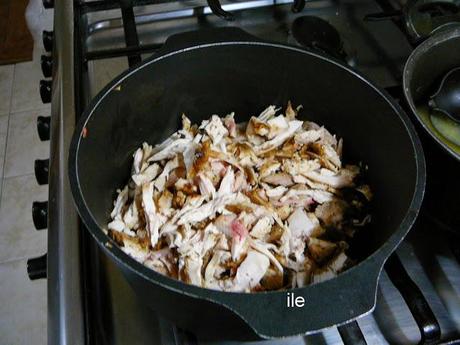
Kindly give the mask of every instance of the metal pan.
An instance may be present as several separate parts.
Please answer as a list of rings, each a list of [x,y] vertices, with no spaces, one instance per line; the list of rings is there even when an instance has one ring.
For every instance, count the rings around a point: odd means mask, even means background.
[[[460,24],[451,24],[453,25],[435,34],[427,39],[414,50],[408,59],[404,69],[403,84],[405,97],[413,113],[421,125],[432,138],[447,152],[456,159],[460,161],[460,146],[447,139],[444,134],[435,127],[432,122],[430,112],[427,105],[429,97],[434,93],[444,75],[452,69],[460,66]]]
[[[261,42],[240,30],[229,28],[178,35],[170,38],[161,52],[125,73],[108,85],[92,102],[78,123],[69,154],[69,177],[76,206],[86,226],[97,242],[118,265],[143,303],[150,306],[179,326],[206,338],[235,339],[273,338],[309,334],[330,326],[343,324],[371,311],[375,306],[377,283],[383,264],[409,231],[418,213],[423,198],[425,182],[425,162],[421,146],[412,125],[402,110],[387,94],[350,68],[331,58],[306,50],[278,44]],[[213,113],[224,114],[235,110],[237,122],[246,120],[269,104],[284,104],[288,101],[305,106],[301,118],[319,122],[345,139],[345,160],[365,162],[369,167],[369,181],[375,193],[372,225],[352,241],[349,254],[360,263],[329,281],[294,290],[295,295],[305,298],[304,308],[287,308],[286,292],[228,293],[201,288],[168,278],[147,268],[124,253],[102,230],[106,227],[116,190],[125,184],[129,177],[133,151],[143,142],[156,143],[164,139],[178,128],[182,112],[186,112],[193,122],[198,122]]]

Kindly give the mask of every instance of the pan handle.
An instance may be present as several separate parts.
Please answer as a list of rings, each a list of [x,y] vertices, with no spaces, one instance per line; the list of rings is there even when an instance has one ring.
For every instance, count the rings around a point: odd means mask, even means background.
[[[159,54],[163,55],[163,54],[199,45],[226,42],[244,41],[253,42],[262,42],[262,40],[237,27],[224,27],[220,28],[213,28],[196,31],[191,31],[172,35],[166,40],[164,46],[159,50]]]
[[[237,298],[222,295],[219,302],[242,318],[254,331],[257,335],[263,338],[273,338],[300,335],[304,335],[306,331],[313,331],[349,322],[373,310],[375,306],[378,280],[385,260],[387,256],[381,252],[375,254],[351,269],[330,280],[303,288],[274,293],[238,294]]]

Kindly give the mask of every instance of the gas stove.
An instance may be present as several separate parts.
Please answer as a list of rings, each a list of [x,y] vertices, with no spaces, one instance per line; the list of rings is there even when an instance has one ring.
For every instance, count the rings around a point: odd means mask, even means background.
[[[48,341],[50,345],[69,344],[243,344],[229,341],[210,342],[198,339],[191,333],[178,328],[142,304],[119,271],[98,248],[81,223],[74,207],[67,176],[67,158],[70,141],[76,122],[91,99],[110,81],[123,71],[155,53],[171,35],[186,31],[229,26],[239,27],[260,39],[316,49],[341,59],[384,88],[402,103],[401,78],[404,63],[421,35],[411,35],[403,20],[404,9],[397,2],[380,0],[319,1],[287,0],[244,0],[219,2],[215,0],[152,1],[148,0],[76,1],[65,0],[55,2],[55,31],[44,33],[45,46],[52,52],[52,57],[43,58],[44,72],[52,70],[52,79],[39,83],[43,100],[52,103],[52,117],[39,119],[40,136],[50,140],[51,152],[49,163],[49,199],[45,212],[36,212],[37,219],[47,211],[48,241],[47,269],[48,289]],[[380,278],[375,310],[355,321],[308,336],[259,342],[265,344],[460,344],[460,224],[455,196],[458,189],[454,176],[460,165],[445,155],[421,131],[428,167],[428,186],[425,205],[415,226],[394,255],[390,257]],[[43,266],[34,261],[30,264],[33,277],[43,277]]]

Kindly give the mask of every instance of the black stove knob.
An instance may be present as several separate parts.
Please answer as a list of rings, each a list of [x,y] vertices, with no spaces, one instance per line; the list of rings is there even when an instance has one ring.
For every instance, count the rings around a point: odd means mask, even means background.
[[[45,9],[49,9],[54,8],[54,0],[42,0],[43,6]]]
[[[42,102],[46,104],[51,102],[51,88],[52,82],[49,80],[40,80],[39,89],[40,94]]]
[[[32,205],[32,216],[34,225],[37,230],[39,230],[46,229],[48,224],[48,201],[43,202],[39,202],[35,201]]]
[[[49,166],[49,159],[40,160],[38,159],[34,161],[34,166],[35,176],[37,181],[39,185],[43,185],[48,184]]]
[[[50,78],[52,75],[52,71],[53,61],[51,56],[42,55],[41,58],[41,66],[42,72],[45,78]]]
[[[38,116],[37,121],[37,129],[40,140],[45,141],[50,139],[50,125],[51,117],[49,116]]]
[[[45,49],[45,51],[50,52],[52,51],[53,45],[54,34],[53,31],[48,31],[44,30],[42,33],[42,37],[43,45]]]
[[[28,259],[27,262],[27,272],[30,280],[42,279],[47,277],[47,254],[34,258]]]

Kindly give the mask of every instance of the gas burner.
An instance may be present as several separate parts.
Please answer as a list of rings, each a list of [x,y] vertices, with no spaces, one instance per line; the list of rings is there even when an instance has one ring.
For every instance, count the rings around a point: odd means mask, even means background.
[[[295,19],[292,24],[292,33],[296,41],[301,45],[305,47],[317,50],[334,57],[342,60],[347,57],[343,48],[343,43],[339,33],[335,27],[325,20],[321,18],[313,16],[303,16]]]

